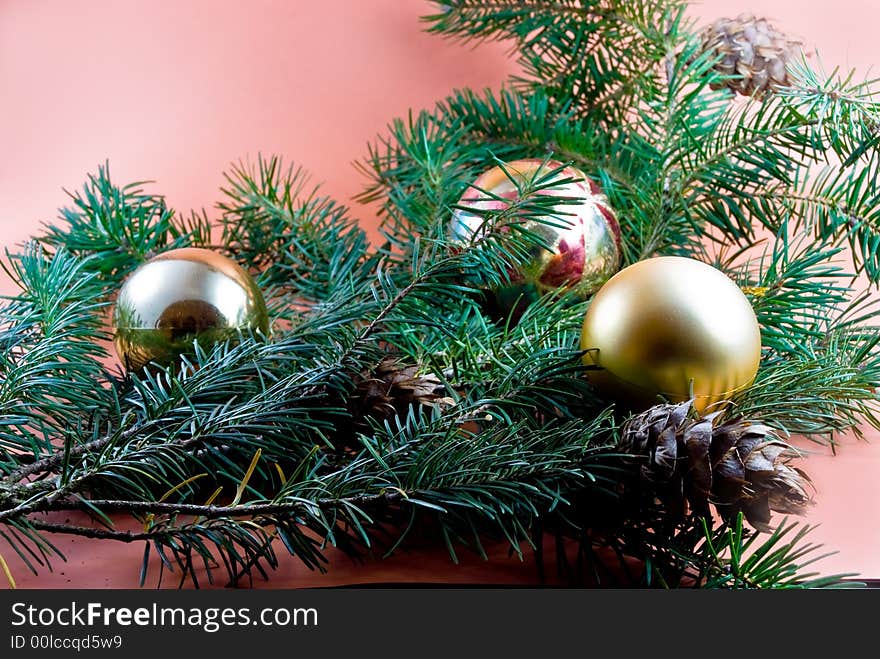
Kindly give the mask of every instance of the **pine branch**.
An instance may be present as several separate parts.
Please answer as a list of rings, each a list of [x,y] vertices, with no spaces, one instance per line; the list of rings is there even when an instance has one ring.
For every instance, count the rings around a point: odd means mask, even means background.
[[[785,354],[801,341],[820,340],[844,317],[851,300],[850,284],[855,276],[840,264],[844,250],[840,239],[816,241],[790,229],[788,222],[784,222],[773,242],[758,255],[752,255],[753,249],[734,254],[734,261],[742,256],[751,257],[745,265],[739,268],[734,263],[720,264],[722,268],[734,274],[735,280],[750,298],[762,331],[762,346],[776,353]]]
[[[791,538],[787,537],[796,529],[796,525],[783,522],[761,544],[757,543],[759,536],[746,534],[740,516],[733,525],[712,531],[704,522],[705,541],[700,548],[706,558],[698,582],[703,588],[790,589],[807,589],[849,587],[857,587],[861,584],[845,581],[854,574],[843,574],[819,576],[815,573],[806,572],[806,568],[830,554],[816,554],[821,547],[814,544],[804,544],[804,540],[814,527],[804,526],[797,530]]]
[[[649,68],[646,72],[645,62],[661,59],[656,25],[665,25],[669,17],[682,14],[683,3],[672,1],[638,0],[630,2],[548,0],[508,1],[455,0],[439,2],[441,12],[426,17],[431,31],[469,41],[509,39],[515,44],[518,62],[526,75],[516,80],[523,90],[542,88],[560,105],[573,107],[576,112],[600,118],[608,127],[619,125],[638,93],[640,83],[655,74]]]
[[[111,540],[128,543],[153,539],[157,537],[157,533],[124,531],[49,522],[37,519],[29,521],[33,528],[43,532],[77,536],[99,540]]]
[[[348,215],[348,209],[318,194],[318,187],[308,188],[308,176],[301,168],[287,167],[276,157],[266,159],[260,156],[255,164],[237,163],[225,176],[228,185],[223,189],[226,199],[220,203],[223,248],[232,252],[260,274],[260,282],[278,289],[276,295],[285,300],[287,308],[327,301],[337,295],[352,295],[368,279],[375,264],[375,257],[369,258],[367,236]],[[297,312],[293,308],[288,313],[292,319]]]
[[[318,499],[314,501],[296,501],[281,503],[257,503],[230,505],[225,506],[128,500],[65,500],[48,502],[45,507],[36,506],[27,512],[68,511],[92,512],[99,509],[104,514],[120,513],[129,513],[136,516],[147,515],[191,515],[206,519],[245,517],[256,518],[260,516],[287,515],[317,507],[331,508],[343,504],[348,506],[367,507],[372,505],[394,503],[409,497],[406,492],[396,490],[388,493],[350,497],[342,501],[334,499]],[[21,514],[13,511],[0,511],[0,520]],[[56,529],[63,532],[63,525],[56,525]]]
[[[106,304],[95,300],[96,277],[86,273],[91,261],[77,259],[63,251],[51,256],[44,255],[36,244],[30,244],[23,254],[11,261],[7,271],[23,292],[2,307],[3,317],[0,327],[0,448],[6,449],[6,458],[15,464],[16,456],[24,452],[39,457],[53,450],[52,440],[66,436],[70,428],[93,425],[101,414],[112,417],[116,402],[111,384],[113,379],[100,362],[107,355],[100,342],[108,338],[101,321]]]
[[[47,246],[58,249],[62,248],[79,257],[96,256],[88,261],[87,271],[95,273],[105,284],[104,295],[110,294],[121,279],[149,257],[163,250],[187,246],[196,246],[211,232],[206,220],[195,214],[187,221],[179,223],[161,196],[143,193],[141,181],[118,188],[110,179],[109,164],[104,164],[95,175],[91,175],[80,193],[69,193],[73,205],[60,210],[61,226],[49,224],[40,242]]]

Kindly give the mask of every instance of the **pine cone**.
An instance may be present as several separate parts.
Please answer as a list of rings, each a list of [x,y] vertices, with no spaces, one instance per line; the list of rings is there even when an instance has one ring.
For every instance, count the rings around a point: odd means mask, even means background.
[[[782,440],[774,429],[762,423],[743,420],[732,420],[715,427],[714,422],[720,412],[715,412],[696,419],[691,417],[692,401],[679,404],[664,404],[655,406],[629,420],[623,429],[620,446],[625,453],[646,458],[640,474],[664,503],[683,513],[686,503],[694,514],[710,516],[709,504],[713,504],[723,519],[729,519],[742,511],[747,521],[758,530],[769,531],[771,511],[787,514],[802,514],[812,501],[808,491],[812,483],[805,473],[789,464],[799,453]]]
[[[355,419],[360,420],[366,417],[382,419],[390,418],[396,414],[405,415],[411,405],[425,405],[447,407],[454,403],[453,399],[447,396],[447,391],[440,379],[431,374],[419,374],[416,366],[403,366],[391,357],[386,357],[372,373],[364,373],[357,385],[357,392],[353,399],[353,412]]]
[[[777,30],[765,19],[741,13],[736,19],[719,19],[705,29],[702,36],[702,51],[715,50],[721,57],[714,69],[725,76],[732,76],[713,86],[715,88],[728,87],[734,92],[749,96],[759,97],[774,88],[790,84],[787,67],[801,52],[801,42],[790,38]]]

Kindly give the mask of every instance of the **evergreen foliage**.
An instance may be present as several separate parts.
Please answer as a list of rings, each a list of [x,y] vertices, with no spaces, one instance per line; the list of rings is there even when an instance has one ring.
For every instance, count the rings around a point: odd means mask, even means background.
[[[550,198],[535,193],[554,184],[547,175],[524,183],[520,201],[491,214],[467,246],[449,238],[450,213],[470,182],[488,166],[523,157],[553,158],[579,167],[601,184],[621,220],[625,264],[659,254],[689,255],[717,265],[744,287],[762,325],[763,357],[758,380],[733,401],[736,415],[824,442],[867,423],[879,428],[880,338],[860,281],[880,282],[879,107],[870,84],[798,61],[790,70],[792,85],[760,99],[732,98],[680,0],[444,0],[426,20],[429,31],[460,40],[510,39],[523,72],[501,90],[457,91],[428,111],[393,121],[359,166],[369,179],[360,199],[380,208],[382,242],[373,247],[349,210],[310,186],[304,171],[271,157],[234,165],[227,174],[216,222],[203,213],[181,216],[140,184],[118,185],[102,166],[39,238],[5,259],[4,267],[20,289],[0,310],[0,535],[21,561],[0,558],[5,570],[23,564],[37,573],[62,555],[51,543],[52,532],[145,544],[144,569],[153,560],[196,585],[219,569],[231,581],[269,573],[281,547],[312,569],[323,569],[327,544],[352,554],[393,551],[412,534],[436,534],[454,558],[465,548],[482,554],[486,538],[505,538],[513,551],[542,550],[545,532],[577,546],[575,565],[560,561],[572,579],[610,584],[624,572],[631,585],[722,587],[821,587],[845,582],[804,572],[816,549],[785,521],[767,536],[744,529],[741,514],[717,523],[668,509],[639,483],[640,463],[621,455],[617,440],[628,415],[588,385],[577,342],[587,302],[562,294],[536,300],[516,322],[487,314],[482,292],[499,284],[542,238],[527,229],[530,222],[555,222]],[[165,249],[190,245],[218,248],[252,271],[266,293],[274,324],[273,336],[200,347],[180,364],[127,375],[108,357],[108,311],[124,278],[139,264]],[[362,388],[388,358],[435,384],[436,396],[389,409],[369,407]],[[84,510],[99,524],[77,527],[45,512]],[[143,526],[139,531],[119,530],[116,516],[129,514]],[[610,569],[602,555],[620,557],[620,569]]]

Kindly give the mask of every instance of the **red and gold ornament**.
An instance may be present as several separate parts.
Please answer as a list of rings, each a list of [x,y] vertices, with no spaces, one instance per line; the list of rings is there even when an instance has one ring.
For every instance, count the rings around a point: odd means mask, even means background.
[[[551,222],[531,221],[525,225],[525,229],[542,237],[546,247],[537,248],[531,259],[516,272],[510,273],[511,287],[497,292],[499,298],[509,299],[518,295],[529,297],[559,289],[571,289],[584,298],[592,294],[619,269],[621,257],[621,240],[619,224],[605,196],[597,185],[578,169],[553,160],[523,159],[496,166],[481,174],[462,196],[452,219],[451,233],[452,239],[462,242],[469,240],[486,223],[486,212],[502,211],[519,198],[521,186],[539,177],[550,176],[534,194],[566,198],[554,207]]]

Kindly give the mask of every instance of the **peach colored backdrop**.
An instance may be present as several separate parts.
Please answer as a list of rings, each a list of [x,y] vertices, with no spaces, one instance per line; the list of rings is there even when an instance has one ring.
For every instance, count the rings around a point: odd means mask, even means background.
[[[74,189],[106,159],[117,182],[151,179],[176,209],[212,208],[223,170],[232,159],[276,152],[310,170],[327,193],[348,202],[364,183],[350,163],[365,154],[365,145],[394,117],[431,104],[455,87],[495,87],[513,70],[504,46],[495,44],[474,49],[423,34],[417,17],[433,8],[421,0],[237,0],[0,0],[0,249],[11,248],[36,231],[67,200],[61,188]],[[818,504],[808,519],[821,525],[813,538],[840,552],[819,565],[823,571],[853,571],[880,579],[880,449],[872,432],[872,445],[845,438],[836,458],[822,451],[806,463],[818,486]],[[703,0],[692,11],[706,20],[750,10],[773,18],[779,26],[818,47],[824,62],[868,73],[880,54],[876,36],[880,7],[876,0],[841,0],[819,3],[796,0]],[[83,541],[64,545],[72,561],[61,573],[33,579],[12,559],[22,586],[133,585],[139,551],[119,554]],[[506,566],[489,577],[479,562],[455,573],[444,558],[430,564],[437,580],[513,581],[534,576]],[[363,580],[365,574],[342,567],[337,580]],[[305,583],[295,568],[288,568],[285,584]],[[111,580],[115,556],[125,556],[125,568]],[[393,571],[377,567],[376,580],[395,579]],[[368,209],[357,209],[366,226],[375,224]],[[11,292],[10,282],[2,278],[0,293]]]

